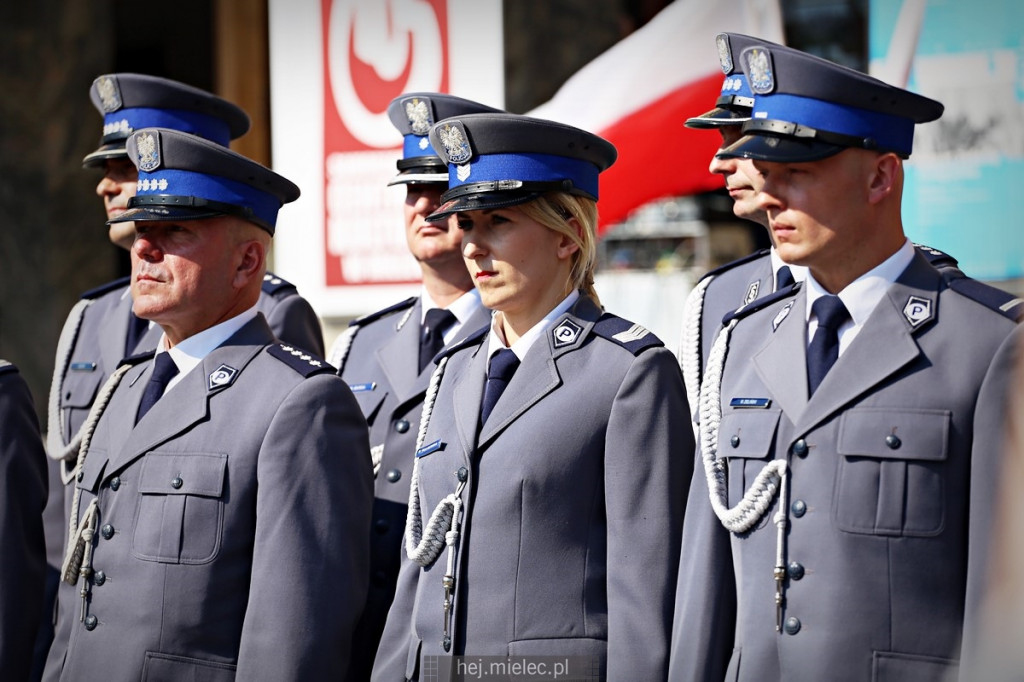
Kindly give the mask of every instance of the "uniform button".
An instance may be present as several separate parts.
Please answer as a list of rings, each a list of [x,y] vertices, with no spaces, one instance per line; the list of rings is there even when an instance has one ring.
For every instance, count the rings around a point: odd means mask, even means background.
[[[97,571],[93,577],[93,585],[100,586],[104,584],[106,579],[105,572],[101,571]]]
[[[105,524],[101,529],[101,534],[103,538],[108,540],[111,539],[114,534],[114,527],[110,524]]]
[[[784,625],[785,632],[788,634],[793,635],[797,634],[801,628],[801,622],[798,618],[790,616],[792,617],[787,618]]]
[[[83,472],[79,472],[76,477],[77,482],[81,482],[82,481],[84,477],[84,473]]]
[[[378,570],[374,572],[372,578],[372,582],[374,586],[380,588],[385,586],[387,582],[387,578],[386,573],[382,570]]]
[[[808,452],[808,447],[805,440],[801,438],[794,442],[791,449],[792,453],[793,454],[800,457],[804,457]]]
[[[900,438],[894,434],[890,434],[892,435],[887,436],[885,440],[886,445],[891,449],[895,450],[900,448],[902,443]]]
[[[739,445],[741,441],[740,442],[740,437],[737,435],[733,435],[730,440],[730,443],[733,448],[737,448]]]
[[[399,433],[406,433],[410,427],[410,423],[406,420],[403,419],[396,422],[394,428]]]
[[[465,482],[468,478],[468,470],[464,467],[460,467],[456,473],[459,482]]]
[[[98,618],[94,615],[88,615],[84,620],[84,626],[86,630],[91,631],[95,629],[98,624]]]
[[[115,476],[110,480],[109,485],[110,489],[115,491],[119,489],[121,482],[118,476]]]
[[[171,482],[171,486],[175,489],[180,489],[183,484],[183,480],[179,477],[174,477]]]
[[[392,469],[387,472],[387,480],[393,483],[397,482],[401,479],[402,473],[399,469]]]
[[[805,515],[807,508],[806,503],[802,500],[797,500],[792,503],[791,508],[792,513],[795,517],[799,518]]]
[[[795,561],[791,561],[788,565],[787,570],[788,576],[793,580],[800,580],[804,576],[805,572],[803,565]]]
[[[387,533],[390,529],[390,522],[386,519],[378,519],[375,523],[375,529],[377,533],[382,535]]]

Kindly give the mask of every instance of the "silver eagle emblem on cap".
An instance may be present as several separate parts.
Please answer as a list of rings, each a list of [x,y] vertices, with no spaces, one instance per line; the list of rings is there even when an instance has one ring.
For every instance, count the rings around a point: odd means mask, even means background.
[[[152,133],[147,132],[136,135],[135,141],[138,157],[138,170],[146,172],[151,172],[159,168],[161,164],[158,140]]]
[[[433,122],[428,100],[420,98],[411,98],[404,103],[406,115],[409,122],[412,133],[416,135],[423,136],[427,135]]]
[[[461,124],[457,122],[443,125],[438,131],[438,136],[448,156],[451,163],[460,164],[469,160],[472,156],[472,150]]]
[[[101,76],[95,80],[96,91],[100,99],[103,110],[108,113],[118,110],[122,107],[122,100],[118,84],[115,78],[111,76]]]
[[[743,55],[746,65],[746,69],[751,89],[757,94],[768,94],[774,90],[775,85],[771,54],[767,49],[755,47],[744,51]]]
[[[733,71],[734,67],[732,56],[732,51],[730,45],[728,36],[725,34],[718,34],[716,37],[716,42],[721,68],[724,74],[728,75]]]

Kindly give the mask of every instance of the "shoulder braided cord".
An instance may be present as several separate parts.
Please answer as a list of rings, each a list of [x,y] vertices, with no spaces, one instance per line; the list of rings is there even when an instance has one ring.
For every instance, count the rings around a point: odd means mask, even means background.
[[[81,488],[76,486],[74,491],[68,525],[69,529],[69,542],[61,571],[61,579],[71,585],[76,584],[80,575],[87,577],[91,571],[92,540],[98,520],[97,497],[91,501],[80,525],[78,519],[80,504]],[[76,464],[72,472],[72,478],[76,478],[82,472],[96,426],[116,388],[124,375],[133,365],[125,364],[118,367],[105,382],[92,406],[80,432],[82,438]]]
[[[51,459],[63,461],[69,460],[78,450],[81,442],[81,430],[65,446],[65,433],[60,411],[62,384],[70,361],[72,351],[77,340],[86,308],[94,302],[90,299],[81,299],[73,307],[59,337],[55,357],[54,369],[48,399],[46,450]],[[66,467],[61,467],[63,483],[68,484],[70,479],[67,478]]]
[[[720,331],[710,352],[704,380],[701,385],[700,406],[700,437],[702,456],[713,509],[726,528],[733,533],[742,533],[753,527],[762,517],[767,510],[780,486],[780,482],[787,470],[787,461],[776,459],[766,464],[738,504],[733,509],[728,509],[727,474],[724,463],[717,458],[721,417],[721,384],[731,331],[739,321],[734,319]]]
[[[453,546],[458,539],[458,516],[462,506],[461,493],[464,483],[460,483],[455,493],[450,494],[438,502],[424,529],[418,486],[420,468],[420,459],[416,457],[410,488],[409,508],[406,525],[405,544],[408,557],[418,565],[427,566],[434,562],[446,545]],[[447,355],[441,358],[432,376],[425,398],[416,445],[417,452],[422,448],[431,415],[448,359]],[[450,552],[449,564],[452,556]]]
[[[329,364],[337,368],[339,376],[341,374],[348,355],[355,337],[359,328],[358,324],[349,327],[337,337],[331,348],[327,359]]]
[[[691,291],[684,306],[684,320],[683,333],[679,355],[680,364],[687,393],[688,402],[691,412],[696,408],[698,404],[701,380],[702,363],[701,352],[701,333],[704,297],[708,286],[714,277],[709,277],[701,280]]]

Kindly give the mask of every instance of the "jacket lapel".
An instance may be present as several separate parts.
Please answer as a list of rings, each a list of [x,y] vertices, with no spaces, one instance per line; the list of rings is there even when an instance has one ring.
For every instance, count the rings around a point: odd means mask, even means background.
[[[763,332],[769,335],[766,344],[752,357],[756,372],[769,390],[772,397],[786,414],[797,415],[802,413],[807,403],[806,350],[806,328],[804,312],[806,304],[806,292],[802,291],[780,308],[775,319],[789,309],[773,333],[770,329]],[[722,401],[741,396],[723,396]],[[765,396],[742,396],[760,398]]]
[[[403,402],[413,394],[418,394],[426,389],[432,367],[425,368],[422,377],[418,371],[418,361],[420,322],[422,315],[422,302],[417,300],[405,323],[391,339],[376,352],[378,360],[389,384],[395,392],[399,402]]]

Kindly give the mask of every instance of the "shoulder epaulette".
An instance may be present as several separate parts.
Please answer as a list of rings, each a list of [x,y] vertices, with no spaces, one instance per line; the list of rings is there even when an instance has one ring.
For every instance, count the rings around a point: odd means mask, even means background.
[[[490,332],[490,325],[485,325],[472,333],[465,338],[449,347],[442,349],[434,359],[436,360],[442,357],[450,355],[457,351],[470,346],[477,345],[481,340],[485,336]]]
[[[155,356],[156,350],[152,349],[137,354],[125,357],[118,362],[118,366],[127,365],[133,365],[151,359]]]
[[[705,273],[701,280],[719,275],[740,265],[754,261],[764,257],[768,257],[770,253],[770,249],[761,249],[747,255],[724,264]]]
[[[722,326],[726,325],[734,319],[741,319],[746,316],[792,295],[800,290],[802,283],[798,282],[755,300],[724,316],[722,320]]]
[[[965,276],[949,277],[945,279],[949,287],[958,293],[980,303],[985,306],[1016,322],[1024,321],[1024,300],[998,288],[990,286],[979,281]]]
[[[18,372],[17,367],[8,361],[0,359],[0,374],[9,373],[14,373]]]
[[[126,276],[89,290],[81,294],[80,298],[85,299],[96,299],[107,293],[130,285],[130,277]]]
[[[325,360],[289,345],[277,343],[269,345],[266,349],[267,353],[281,361],[305,377],[320,373],[336,373],[336,369]]]
[[[274,297],[279,293],[282,293],[289,289],[297,292],[295,285],[269,271],[265,273],[261,288],[263,292]]]
[[[640,325],[619,317],[610,313],[606,313],[597,320],[592,329],[594,334],[618,344],[636,356],[647,348],[663,346],[663,342],[652,332]]]
[[[924,256],[932,266],[938,269],[953,268],[958,267],[958,261],[953,257],[939,250],[923,244],[914,243],[916,250]]]
[[[353,320],[349,324],[349,326],[358,326],[367,324],[380,318],[397,311],[405,310],[415,304],[417,297],[413,296],[388,307],[378,311]]]

